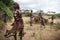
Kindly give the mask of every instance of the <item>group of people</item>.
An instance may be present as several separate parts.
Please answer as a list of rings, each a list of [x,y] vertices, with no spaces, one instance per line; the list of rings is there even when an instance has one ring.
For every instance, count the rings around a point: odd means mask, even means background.
[[[42,16],[42,12],[41,12],[36,16],[35,16],[31,19],[34,19],[32,21],[36,23],[40,23],[42,28],[43,25],[45,29],[45,24],[48,23],[48,19],[47,19]],[[53,14],[49,19],[51,19],[51,24],[52,26],[55,18],[55,17]]]
[[[21,35],[25,33],[23,31],[24,29],[24,25],[22,17],[22,12],[20,10],[19,4],[18,3],[14,3],[13,8],[14,9],[13,12],[14,22],[12,23],[12,27],[13,26],[11,30],[4,35],[7,36],[11,33],[19,31],[19,36],[23,36]],[[42,15],[41,14],[40,12],[39,15],[39,16],[41,20],[40,19],[41,25],[45,26]],[[32,12],[31,10],[30,17],[31,21],[30,22],[30,26],[32,26]],[[4,17],[4,21],[6,24],[7,21],[6,20],[7,14],[5,12]],[[51,16],[52,22],[50,23],[53,23],[54,17],[53,15],[52,18]],[[44,26],[44,28],[45,28],[45,27]],[[7,33],[8,33],[8,34],[7,35]]]
[[[45,29],[45,24],[44,19],[41,14],[40,12],[39,14],[40,18],[40,22],[42,26],[44,26]],[[51,25],[53,25],[55,17],[53,14],[50,18],[51,20]],[[46,19],[46,23],[48,20],[49,19]]]

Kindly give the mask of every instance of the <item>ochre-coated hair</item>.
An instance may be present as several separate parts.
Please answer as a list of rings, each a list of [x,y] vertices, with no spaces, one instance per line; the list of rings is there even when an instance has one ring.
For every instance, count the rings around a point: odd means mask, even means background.
[[[19,4],[15,2],[13,5],[14,5],[13,8],[16,9],[20,9]]]

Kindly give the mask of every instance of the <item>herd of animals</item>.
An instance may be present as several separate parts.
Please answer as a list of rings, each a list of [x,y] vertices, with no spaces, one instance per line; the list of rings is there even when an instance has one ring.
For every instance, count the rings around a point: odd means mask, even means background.
[[[10,37],[10,36],[13,36],[15,40],[17,40],[17,32],[19,32],[20,40],[22,40],[24,33],[23,31],[24,31],[24,23],[23,24],[22,13],[21,14],[20,8],[18,3],[14,3],[13,8],[14,10],[13,10],[14,12],[13,12],[14,22],[12,23],[12,25],[13,26],[11,30],[8,30],[6,32],[5,35],[4,35],[5,37]],[[45,24],[48,20],[42,17],[41,13],[40,12],[38,16],[34,16],[34,17],[32,17],[32,13],[30,14],[30,18],[31,20],[30,20],[30,23],[32,27],[32,22],[34,21],[34,22],[40,22],[42,26],[42,25],[45,26]],[[53,24],[54,16],[51,17],[52,22],[51,22]],[[12,32],[12,35],[11,35]],[[31,11],[32,12],[32,11]],[[45,28],[45,27],[44,28]]]

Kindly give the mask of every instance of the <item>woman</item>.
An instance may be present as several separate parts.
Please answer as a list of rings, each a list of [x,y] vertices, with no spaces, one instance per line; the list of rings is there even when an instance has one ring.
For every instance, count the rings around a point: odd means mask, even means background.
[[[22,14],[20,10],[19,5],[18,3],[14,3],[13,8],[14,8],[13,17],[14,17],[14,21],[12,25],[13,26],[11,30],[6,31],[5,37],[6,35],[6,37],[12,33],[19,32],[19,36],[23,36],[22,33],[23,35],[24,24],[23,23]]]
[[[13,23],[13,27],[15,27],[13,28],[14,29],[14,31],[19,31],[21,33],[23,32],[23,29],[24,29],[23,19],[22,19],[22,14],[20,10],[19,5],[18,3],[14,3],[13,9],[14,8],[13,16],[14,16],[14,23]],[[15,29],[14,28],[15,28]]]

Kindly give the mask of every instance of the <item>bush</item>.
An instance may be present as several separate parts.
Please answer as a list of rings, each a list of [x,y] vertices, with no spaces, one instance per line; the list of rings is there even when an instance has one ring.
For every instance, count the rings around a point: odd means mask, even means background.
[[[60,23],[59,22],[55,24],[57,25],[55,26],[57,30],[58,28],[60,31]]]
[[[60,14],[56,14],[57,17],[60,18]]]
[[[24,11],[25,15],[25,16],[29,16],[29,11],[27,10]]]
[[[5,23],[4,22],[0,20],[0,30],[4,30],[5,28]]]
[[[0,17],[2,13],[2,15],[6,12],[8,16],[8,20],[6,21],[11,21],[12,17],[13,19],[12,11],[8,8],[10,7],[7,7],[1,0],[0,3]],[[1,18],[2,18],[2,17],[1,16]]]

